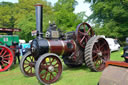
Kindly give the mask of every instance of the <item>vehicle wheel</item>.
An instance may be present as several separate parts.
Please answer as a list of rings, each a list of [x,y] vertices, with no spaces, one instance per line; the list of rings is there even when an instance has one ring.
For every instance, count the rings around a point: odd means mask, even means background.
[[[12,49],[8,49],[10,48],[4,46],[0,46],[0,72],[1,72],[5,71],[9,69],[13,63],[14,58],[13,53],[11,50]]]
[[[78,25],[75,33],[76,35],[76,39],[79,44],[82,48],[85,48],[85,46],[89,39],[93,36],[94,36],[94,33],[91,26],[87,23],[84,22]]]
[[[36,63],[35,70],[36,76],[39,81],[43,84],[50,84],[55,82],[60,78],[62,71],[62,63],[60,59],[58,58],[60,57],[55,54],[51,53],[47,53],[41,56],[40,57]]]
[[[32,56],[30,51],[28,51],[22,58],[20,64],[20,69],[22,73],[26,76],[33,77],[31,76],[35,76],[35,60],[33,56]]]
[[[120,51],[120,47],[118,47],[118,51]]]
[[[86,46],[85,49],[85,62],[86,64],[91,70],[96,71],[102,71],[105,67],[105,62],[110,59],[110,51],[109,46],[106,40],[102,37],[98,36],[95,36],[93,37],[88,41]]]

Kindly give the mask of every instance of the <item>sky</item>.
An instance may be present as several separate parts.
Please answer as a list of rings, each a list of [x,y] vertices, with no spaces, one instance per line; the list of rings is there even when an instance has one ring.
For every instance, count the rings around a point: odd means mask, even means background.
[[[88,16],[92,14],[92,12],[89,7],[91,5],[88,3],[84,3],[83,4],[84,0],[75,0],[79,3],[78,4],[75,9],[74,13],[85,12],[86,15]],[[16,3],[18,3],[18,0],[0,0],[0,2],[5,1]],[[47,0],[47,1],[52,3],[53,6],[54,4],[55,3],[59,0]]]

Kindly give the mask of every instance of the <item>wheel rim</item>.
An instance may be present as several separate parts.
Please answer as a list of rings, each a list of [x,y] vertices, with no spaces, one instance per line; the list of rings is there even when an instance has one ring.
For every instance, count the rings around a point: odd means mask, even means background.
[[[94,33],[91,27],[88,23],[82,23],[78,25],[76,31],[76,37],[78,42],[82,48],[85,48],[85,46],[87,42],[94,34]]]
[[[94,65],[96,69],[96,70],[101,71],[105,68],[105,62],[110,59],[110,51],[109,47],[107,43],[104,39],[100,38],[99,40],[98,38],[98,41],[94,43],[93,49],[92,52],[92,59],[94,63]]]
[[[53,83],[58,80],[58,79],[60,76],[62,72],[62,66],[61,62],[56,56],[52,55],[49,56],[43,59],[41,63],[40,62],[39,71],[39,75],[42,81],[48,84]]]
[[[12,51],[8,48],[4,46],[0,46],[0,72],[4,71],[8,69],[9,69],[13,62],[13,55]]]
[[[26,57],[23,62],[23,69],[26,75],[31,76],[31,77],[35,75],[35,59],[34,58],[31,54],[27,56]]]

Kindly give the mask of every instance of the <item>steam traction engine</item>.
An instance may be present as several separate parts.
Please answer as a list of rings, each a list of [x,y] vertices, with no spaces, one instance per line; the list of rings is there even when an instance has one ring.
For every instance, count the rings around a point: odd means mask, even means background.
[[[36,23],[37,25],[36,30],[37,34],[37,38],[32,41],[31,46],[31,51],[27,53],[22,57],[20,65],[20,68],[22,72],[25,76],[32,76],[36,75],[37,79],[42,83],[44,84],[48,84],[53,83],[57,81],[61,75],[62,71],[62,63],[60,58],[58,57],[61,55],[64,62],[68,67],[76,67],[81,66],[84,62],[91,70],[96,71],[101,71],[103,70],[105,66],[105,62],[110,59],[110,52],[108,44],[105,39],[99,36],[95,36],[93,31],[90,25],[86,23],[82,23],[78,25],[76,31],[70,32],[64,34],[59,31],[59,29],[57,30],[56,24],[50,24],[49,28],[46,33],[46,37],[45,38],[43,37],[42,28],[42,5],[38,5],[40,4],[36,5]]]
[[[20,61],[19,56],[20,54],[18,46],[19,42],[19,36],[17,35],[13,35],[13,32],[18,32],[22,30],[18,29],[10,28],[12,29],[8,28],[0,28],[0,72],[2,72],[8,70],[12,65],[14,60],[14,64],[16,64],[16,58],[17,56],[19,63]]]

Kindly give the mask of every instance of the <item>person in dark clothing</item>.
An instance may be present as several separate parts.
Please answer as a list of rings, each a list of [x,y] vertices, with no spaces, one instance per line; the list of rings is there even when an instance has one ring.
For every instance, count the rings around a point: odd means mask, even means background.
[[[120,57],[124,57],[126,63],[128,63],[128,46],[125,46],[123,50],[123,55]]]

